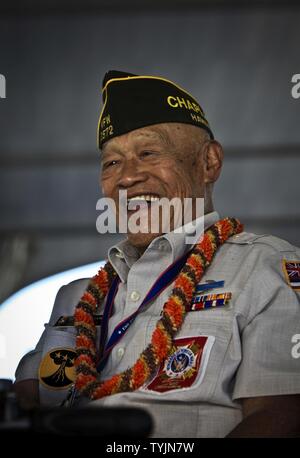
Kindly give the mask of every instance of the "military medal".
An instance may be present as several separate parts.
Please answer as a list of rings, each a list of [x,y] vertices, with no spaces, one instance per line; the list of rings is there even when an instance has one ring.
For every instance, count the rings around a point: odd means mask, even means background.
[[[201,295],[197,295],[194,297],[192,301],[190,310],[193,311],[223,306],[228,304],[232,296],[232,292],[226,292],[222,293],[215,294]]]
[[[209,280],[205,283],[196,285],[195,294],[189,307],[187,311],[195,311],[205,309],[213,308],[223,306],[228,304],[232,296],[232,292],[228,292],[205,294],[200,294],[203,292],[207,292],[213,289],[218,288],[223,288],[225,284],[224,280],[219,281]]]

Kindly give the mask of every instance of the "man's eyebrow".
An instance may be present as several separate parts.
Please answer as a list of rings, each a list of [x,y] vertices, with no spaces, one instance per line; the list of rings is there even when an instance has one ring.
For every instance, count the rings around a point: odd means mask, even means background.
[[[137,139],[137,140],[146,141],[148,140],[149,142],[154,141],[160,140],[163,143],[168,147],[173,146],[170,138],[168,134],[167,133],[160,130],[154,130],[150,132],[145,132],[141,133]]]
[[[104,156],[107,155],[116,153],[121,155],[124,154],[121,149],[117,146],[115,146],[111,149],[109,149],[105,148],[105,144],[100,151],[101,159],[101,160],[104,159]]]

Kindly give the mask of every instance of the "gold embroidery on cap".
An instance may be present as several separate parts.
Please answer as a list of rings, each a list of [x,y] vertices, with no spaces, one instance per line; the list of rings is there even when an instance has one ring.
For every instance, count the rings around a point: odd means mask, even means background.
[[[100,141],[106,140],[109,137],[113,135],[114,131],[113,126],[111,122],[111,118],[110,114],[108,114],[102,118],[100,124]]]
[[[190,113],[190,115],[193,120],[193,121],[207,125],[209,128],[209,125],[205,118],[200,117],[202,116],[196,115],[194,113]]]
[[[173,108],[185,108],[185,109],[199,113],[203,116],[204,114],[200,106],[194,102],[192,102],[188,99],[182,98],[184,97],[174,96],[168,96],[167,99],[167,103]]]

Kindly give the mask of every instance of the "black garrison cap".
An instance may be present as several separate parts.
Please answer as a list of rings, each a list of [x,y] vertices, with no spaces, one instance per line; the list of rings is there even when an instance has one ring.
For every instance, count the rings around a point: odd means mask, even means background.
[[[202,109],[194,97],[176,84],[162,77],[150,76],[140,76],[128,73],[113,70],[106,73],[103,82],[103,106],[98,125],[98,144],[101,149],[103,143],[112,138],[142,127],[160,123],[173,122],[191,124],[205,129],[213,140],[213,134]]]

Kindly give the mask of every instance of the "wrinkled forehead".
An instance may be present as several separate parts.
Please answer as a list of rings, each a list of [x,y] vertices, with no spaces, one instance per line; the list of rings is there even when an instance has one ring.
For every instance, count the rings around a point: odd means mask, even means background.
[[[198,127],[183,123],[175,123],[162,123],[141,128],[133,130],[125,134],[113,138],[104,143],[101,150],[105,154],[111,151],[123,150],[134,146],[155,144],[168,149],[171,149],[183,148],[185,146],[189,147],[194,147],[201,142],[204,137],[202,136],[208,136],[205,130]]]
[[[180,129],[179,124],[175,127],[175,123],[164,123],[164,124],[153,125],[133,130],[127,133],[113,138],[109,140],[103,144],[101,150],[103,154],[110,151],[115,150],[136,144],[136,145],[143,144],[159,144],[167,147],[174,146],[174,142],[172,140],[173,136],[172,133],[179,129]]]

